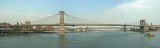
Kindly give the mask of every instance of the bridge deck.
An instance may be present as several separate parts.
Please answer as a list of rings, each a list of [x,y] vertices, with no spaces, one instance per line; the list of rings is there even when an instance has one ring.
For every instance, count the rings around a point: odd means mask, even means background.
[[[64,24],[64,26],[126,26],[123,24]],[[0,25],[2,27],[6,27],[7,26],[11,27],[16,26],[59,26],[59,24],[32,24],[30,25]],[[128,26],[141,26],[139,25],[125,25]]]

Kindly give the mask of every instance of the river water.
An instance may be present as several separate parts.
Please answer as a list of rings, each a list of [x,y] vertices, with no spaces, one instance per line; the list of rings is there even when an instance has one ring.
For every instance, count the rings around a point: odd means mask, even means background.
[[[160,32],[151,32],[156,35],[153,37],[145,37],[144,34],[146,33],[134,32],[129,32],[113,31],[108,31],[104,32],[87,32],[71,33],[66,33],[65,36],[60,36],[57,34],[40,34],[24,35],[20,35],[4,36],[0,36],[0,48],[160,48]]]

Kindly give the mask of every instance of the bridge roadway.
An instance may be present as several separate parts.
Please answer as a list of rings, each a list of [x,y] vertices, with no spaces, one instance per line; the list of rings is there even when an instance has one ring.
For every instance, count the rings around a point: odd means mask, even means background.
[[[125,26],[125,24],[64,24],[64,26]],[[59,24],[30,24],[32,25],[0,25],[0,27],[7,27],[8,26],[8,27],[21,26],[59,26]],[[137,27],[142,25],[127,25],[126,23],[126,26],[137,26]]]

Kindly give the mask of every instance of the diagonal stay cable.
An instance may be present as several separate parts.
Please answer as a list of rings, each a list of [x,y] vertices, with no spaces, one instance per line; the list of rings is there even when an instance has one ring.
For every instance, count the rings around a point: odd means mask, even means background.
[[[128,24],[135,25],[139,25],[139,21],[135,21],[137,22],[130,23]]]
[[[57,14],[53,15],[40,19],[33,21],[31,22],[33,23],[41,21],[52,17],[58,16],[60,14]]]
[[[97,22],[86,19],[79,17],[73,15],[67,14],[64,15],[69,16],[74,18],[83,20],[94,23],[100,23],[98,22]]]

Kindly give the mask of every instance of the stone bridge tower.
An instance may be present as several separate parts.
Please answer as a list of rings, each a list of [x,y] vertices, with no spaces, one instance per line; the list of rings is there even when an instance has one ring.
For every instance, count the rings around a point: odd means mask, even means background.
[[[141,20],[140,21],[140,30],[144,32],[147,31],[145,25],[146,27],[145,19]]]
[[[65,12],[63,11],[59,11],[60,19],[59,30],[60,30],[59,33],[60,36],[64,36],[65,29],[64,26],[64,16]]]

